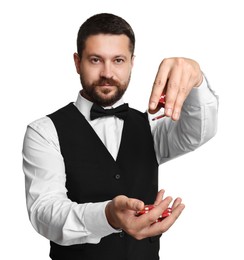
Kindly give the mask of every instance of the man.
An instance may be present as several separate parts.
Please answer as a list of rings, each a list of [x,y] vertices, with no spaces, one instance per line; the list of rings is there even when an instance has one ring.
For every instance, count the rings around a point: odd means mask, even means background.
[[[78,53],[73,54],[77,72],[80,76],[82,88],[75,103],[71,103],[57,111],[30,124],[25,135],[23,151],[23,166],[26,178],[26,186],[27,206],[31,222],[36,230],[51,241],[50,258],[55,259],[131,259],[159,259],[159,239],[161,234],[170,228],[185,208],[180,197],[172,201],[171,197],[163,198],[164,190],[158,191],[158,165],[185,153],[193,150],[213,137],[216,131],[217,111],[217,100],[209,88],[197,62],[182,58],[172,58],[164,60],[160,65],[153,87],[150,99],[148,113],[142,113],[127,106],[123,101],[122,97],[128,86],[133,65],[135,40],[133,31],[128,23],[120,17],[110,14],[99,14],[89,18],[80,28],[77,40]],[[158,102],[162,93],[166,93],[165,117],[155,120],[160,112]],[[160,222],[154,222],[172,202],[172,214]],[[142,216],[136,216],[136,212],[143,209],[146,204],[154,204],[155,208]]]

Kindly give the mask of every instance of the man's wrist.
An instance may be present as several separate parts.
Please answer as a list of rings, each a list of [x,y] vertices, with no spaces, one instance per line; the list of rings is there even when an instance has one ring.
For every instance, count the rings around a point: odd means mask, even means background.
[[[112,206],[112,201],[108,202],[105,208],[105,214],[109,225],[114,229],[119,231],[122,229],[118,227],[117,228],[117,224],[115,220],[114,219],[111,208]]]

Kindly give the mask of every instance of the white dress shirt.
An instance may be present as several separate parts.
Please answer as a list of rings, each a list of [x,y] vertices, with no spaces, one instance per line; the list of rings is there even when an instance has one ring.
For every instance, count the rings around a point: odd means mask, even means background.
[[[67,197],[65,184],[66,178],[64,162],[60,149],[59,142],[56,130],[50,118],[44,117],[28,125],[24,140],[23,149],[23,168],[25,176],[27,207],[31,223],[38,232],[50,240],[62,245],[68,245],[84,243],[99,243],[102,237],[118,231],[113,229],[108,223],[105,214],[105,208],[108,202],[90,203],[78,204],[72,201]],[[156,120],[151,120],[157,115],[149,115],[149,120],[153,137],[158,163],[161,164],[178,156],[186,153],[195,149],[207,141],[215,135],[217,122],[217,111],[218,103],[217,98],[204,79],[202,84],[198,88],[194,88],[185,101],[179,121],[175,122],[168,118],[164,118]],[[90,110],[92,103],[84,98],[79,94],[77,99],[74,104],[94,129],[112,156],[116,159],[118,153],[124,121],[113,116],[90,121]],[[123,104],[123,100],[119,100],[113,107]]]

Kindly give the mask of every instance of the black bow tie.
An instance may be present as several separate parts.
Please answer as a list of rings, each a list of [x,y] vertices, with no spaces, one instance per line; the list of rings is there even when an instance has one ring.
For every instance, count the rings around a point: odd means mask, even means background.
[[[126,103],[115,108],[109,109],[105,109],[102,107],[94,103],[91,109],[90,114],[90,119],[92,120],[96,119],[100,117],[109,116],[115,116],[121,119],[125,120],[127,116],[128,110],[128,104]]]

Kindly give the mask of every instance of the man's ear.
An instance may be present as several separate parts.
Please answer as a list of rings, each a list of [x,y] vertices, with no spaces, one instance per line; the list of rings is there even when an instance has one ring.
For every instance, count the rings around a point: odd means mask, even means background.
[[[77,73],[80,74],[80,64],[81,60],[79,54],[78,53],[74,53],[73,56],[76,69]]]
[[[135,56],[134,54],[131,58],[131,62],[133,68],[134,65]]]

